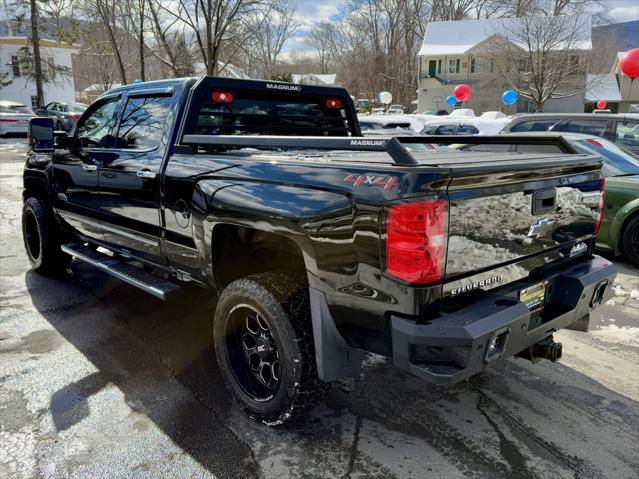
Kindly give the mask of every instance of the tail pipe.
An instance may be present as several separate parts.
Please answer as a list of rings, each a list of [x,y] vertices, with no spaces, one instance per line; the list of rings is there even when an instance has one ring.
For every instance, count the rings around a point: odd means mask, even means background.
[[[527,359],[534,363],[538,362],[541,359],[547,359],[554,362],[560,359],[562,355],[562,344],[555,342],[552,335],[551,335],[538,342],[515,355],[517,357]]]

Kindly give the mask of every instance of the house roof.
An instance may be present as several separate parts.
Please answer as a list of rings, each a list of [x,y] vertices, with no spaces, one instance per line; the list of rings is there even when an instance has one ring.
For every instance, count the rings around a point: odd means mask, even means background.
[[[53,40],[45,39],[40,39],[40,46],[47,48],[55,48],[76,50],[81,48],[81,46],[77,44],[71,44],[59,42]],[[0,37],[0,45],[16,45],[22,47],[29,45],[29,38],[25,37]]]
[[[622,100],[616,75],[612,74],[588,74],[586,78],[586,84],[589,86],[585,93],[585,101],[596,102],[600,100],[611,101],[620,101]]]
[[[445,55],[459,55],[467,53],[474,47],[491,37],[505,30],[514,30],[523,20],[519,18],[495,18],[490,19],[432,22],[428,23],[422,46],[418,54],[422,56]],[[591,16],[581,16],[575,20],[585,23],[586,36],[575,48],[587,50],[592,49],[591,36]],[[552,18],[548,16],[548,22]]]
[[[336,78],[336,74],[321,74],[310,73],[306,74],[292,74],[292,81],[295,83],[313,81],[319,84],[330,85],[334,85]]]

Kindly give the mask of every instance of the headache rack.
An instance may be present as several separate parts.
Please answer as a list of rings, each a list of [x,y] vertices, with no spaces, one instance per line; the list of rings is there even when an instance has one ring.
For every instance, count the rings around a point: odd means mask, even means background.
[[[578,153],[563,137],[554,135],[544,136],[509,136],[504,135],[488,136],[469,135],[465,136],[448,135],[422,136],[371,137],[282,136],[258,135],[199,135],[187,134],[182,137],[182,141],[177,146],[178,151],[184,148],[205,147],[223,150],[243,148],[272,149],[294,149],[360,151],[367,151],[386,152],[393,160],[395,164],[405,166],[416,166],[420,164],[403,145],[412,144],[436,144],[440,145],[463,144],[481,145],[488,144],[498,145],[502,144],[511,145],[553,145],[558,147],[562,153],[573,154]]]

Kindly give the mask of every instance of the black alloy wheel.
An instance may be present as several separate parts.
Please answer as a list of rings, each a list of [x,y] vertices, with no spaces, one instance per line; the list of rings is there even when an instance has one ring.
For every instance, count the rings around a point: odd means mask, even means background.
[[[276,394],[280,384],[281,374],[278,349],[276,341],[266,321],[251,305],[241,304],[234,307],[230,312],[226,338],[227,354],[233,375],[246,394],[251,396],[256,401],[262,401],[270,399]]]

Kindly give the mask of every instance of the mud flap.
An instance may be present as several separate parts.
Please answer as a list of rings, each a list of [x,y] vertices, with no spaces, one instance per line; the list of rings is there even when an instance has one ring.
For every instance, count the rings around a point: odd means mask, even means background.
[[[321,292],[313,288],[309,288],[310,303],[317,369],[319,378],[324,381],[334,381],[341,377],[357,373],[365,356],[364,352],[350,347],[338,331],[329,310],[325,295]]]

